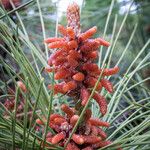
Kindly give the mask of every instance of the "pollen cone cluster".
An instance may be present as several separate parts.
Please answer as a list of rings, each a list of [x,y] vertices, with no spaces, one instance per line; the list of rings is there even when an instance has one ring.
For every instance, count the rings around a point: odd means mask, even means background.
[[[101,121],[100,119],[94,118],[91,117],[91,110],[89,109],[87,109],[85,113],[83,118],[84,118],[81,124],[73,135],[65,150],[70,150],[73,148],[76,150],[93,150],[97,148],[103,147],[113,142],[109,141],[106,140],[107,136],[105,132],[103,131],[101,127],[108,127],[110,126],[108,122]],[[63,116],[59,114],[53,114],[50,116],[49,127],[54,130],[56,134],[52,134],[51,132],[48,133],[46,137],[46,141],[51,143],[53,144],[57,144],[60,146],[64,147],[64,145],[70,134],[72,130],[79,118],[79,115],[77,115],[77,111],[75,109],[71,108],[67,105],[63,104],[61,107],[62,111],[66,114]],[[36,122],[38,124],[44,126],[44,123],[39,119],[37,119]]]
[[[6,118],[10,116],[11,115],[7,112],[9,111],[10,112],[14,112],[15,110],[15,104],[16,106],[16,118],[21,120],[22,118],[23,120],[24,112],[25,100],[22,94],[20,93],[18,95],[18,102],[16,103],[15,95],[16,89],[12,87],[13,88],[8,88],[7,91],[8,89],[8,94],[12,95],[10,96],[12,97],[8,97],[4,102],[5,109],[8,110],[3,112],[5,113],[3,114]],[[21,92],[22,90],[22,93],[27,93],[27,90],[25,84],[21,81],[17,81],[17,85],[20,90]],[[31,117],[31,113],[30,112],[31,108],[29,106],[29,111],[28,115],[29,119]]]
[[[60,82],[54,85],[54,95],[59,93],[67,95],[72,98],[75,102],[76,108],[71,108],[68,106],[63,104],[61,107],[62,111],[65,112],[65,116],[57,114],[52,114],[50,117],[50,122],[49,127],[54,130],[56,134],[49,133],[46,140],[53,144],[56,144],[63,147],[71,133],[74,126],[78,120],[80,116],[81,111],[88,101],[92,91],[96,84],[97,86],[92,98],[98,103],[100,109],[100,113],[104,116],[107,112],[107,103],[105,97],[99,93],[103,87],[110,93],[114,92],[113,91],[113,86],[111,82],[104,77],[109,76],[118,73],[119,69],[117,66],[113,68],[107,68],[103,69],[99,67],[96,63],[98,56],[98,51],[100,46],[104,46],[109,47],[110,43],[101,38],[91,38],[97,31],[97,27],[95,26],[88,30],[82,33],[80,31],[80,20],[79,9],[78,4],[74,3],[69,5],[67,9],[67,19],[68,23],[67,27],[60,25],[58,26],[58,30],[62,37],[53,37],[45,39],[45,43],[47,43],[49,48],[54,50],[53,51],[48,60],[48,64],[45,68],[45,71],[50,73],[54,71],[54,78]],[[66,148],[66,150],[70,150],[74,148],[76,150],[95,150],[105,146],[111,144],[111,142],[106,140],[107,137],[105,132],[100,127],[109,127],[109,123],[91,117],[91,110],[87,109],[81,122],[78,126],[69,143]],[[44,125],[39,119],[36,119],[37,124]],[[98,79],[101,74],[101,80],[97,83]],[[51,91],[52,85],[47,86]]]
[[[45,40],[45,43],[47,43],[49,48],[54,50],[53,54],[51,54],[48,60],[48,66],[44,69],[48,72],[52,72],[53,68],[55,73],[55,80],[59,80],[61,82],[54,85],[54,90],[55,94],[59,93],[68,95],[76,100],[80,100],[82,106],[85,106],[88,100],[92,90],[96,83],[102,71],[95,62],[98,57],[98,50],[100,46],[104,46],[108,47],[110,44],[106,41],[101,38],[91,39],[91,37],[97,32],[97,27],[95,26],[88,30],[83,33],[80,33],[79,13],[79,9],[77,4],[74,3],[68,7],[67,12],[67,16],[68,24],[67,29],[59,24],[58,29],[62,36],[57,38],[52,37]],[[113,88],[112,83],[103,77],[110,76],[117,73],[119,70],[118,66],[113,68],[107,69],[107,68],[103,70],[102,77],[96,88],[96,91],[93,97],[99,105],[102,116],[107,112],[107,104],[105,98],[101,95],[97,93],[104,87],[108,92],[113,93]],[[50,90],[52,85],[49,85]]]

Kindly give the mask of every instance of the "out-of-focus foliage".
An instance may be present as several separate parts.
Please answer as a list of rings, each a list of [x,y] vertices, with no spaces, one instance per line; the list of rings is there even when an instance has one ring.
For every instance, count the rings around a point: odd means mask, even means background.
[[[104,1],[102,0],[85,0],[84,2],[84,6],[82,10],[82,14],[81,18],[82,22],[81,21],[83,29],[85,29],[95,25],[96,24],[99,30],[102,34],[102,31],[104,31],[104,26],[105,28],[106,19],[108,14],[110,3],[111,5],[111,0]],[[116,12],[117,14],[119,10],[119,6],[118,3],[116,3],[111,16],[109,26],[111,27],[113,26],[113,22]],[[109,29],[108,28],[108,33],[109,33],[113,30]]]

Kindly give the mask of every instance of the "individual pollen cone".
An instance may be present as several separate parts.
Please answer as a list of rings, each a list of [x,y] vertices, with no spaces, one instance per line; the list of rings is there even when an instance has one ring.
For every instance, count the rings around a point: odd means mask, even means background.
[[[98,128],[94,126],[92,126],[91,129],[91,135],[97,136],[98,134]]]
[[[98,79],[93,77],[88,77],[85,82],[86,83],[88,87],[93,88],[94,88],[95,84],[96,84]],[[97,92],[98,91],[102,89],[102,85],[101,82],[99,82],[96,88]]]
[[[116,74],[119,72],[119,67],[117,66],[113,67],[115,68],[105,69],[104,70],[103,75],[106,76],[108,76]]]
[[[99,69],[97,64],[93,63],[85,63],[82,67],[82,69],[88,72],[97,71]]]
[[[50,117],[50,121],[54,121],[55,118],[64,118],[64,117],[58,114],[52,114]]]
[[[81,91],[80,95],[81,97],[81,101],[82,101],[81,103],[84,107],[88,101],[90,94],[86,88],[82,88]]]
[[[90,52],[90,53],[86,55],[87,59],[96,59],[98,56],[98,52],[96,51],[92,51],[94,52]]]
[[[101,137],[103,138],[101,139],[106,139],[107,137],[106,133],[100,128],[97,128],[98,133],[100,136]]]
[[[63,91],[63,87],[65,83],[63,82],[59,83],[54,85],[54,94],[60,93],[65,94],[65,91]],[[52,89],[52,85],[50,84],[49,83],[48,87],[51,91]]]
[[[55,144],[61,141],[61,140],[65,138],[65,134],[62,132],[61,132],[57,134],[52,138],[52,144]]]
[[[63,69],[63,68],[59,70],[54,76],[55,79],[58,80],[68,78],[66,77],[70,76],[70,72],[66,69]]]
[[[86,33],[82,33],[79,37],[79,40],[84,41],[88,39],[92,36],[97,32],[97,27],[95,26],[93,27],[85,32]]]
[[[81,145],[84,143],[84,139],[81,135],[73,134],[72,138],[75,143]]]
[[[63,90],[66,92],[71,91],[69,90],[74,90],[77,86],[76,82],[75,81],[71,81],[67,83],[63,86]]]
[[[36,123],[40,125],[44,125],[44,124],[40,119],[36,119]]]
[[[65,112],[70,119],[74,114],[73,110],[68,106],[68,105],[65,104],[61,105],[61,110]]]
[[[100,45],[102,45],[108,47],[110,46],[110,43],[100,38],[97,38],[96,41],[98,41]]]
[[[61,25],[58,25],[58,30],[63,36],[67,36],[67,31],[65,27]]]
[[[73,115],[70,120],[70,123],[73,127],[75,125],[79,118],[79,116],[77,115]]]
[[[47,140],[46,141],[51,143],[52,142],[52,138],[50,137],[45,139]]]
[[[101,141],[101,138],[97,136],[89,135],[91,136],[83,136],[84,142],[85,143],[93,144]]]
[[[68,45],[67,44],[65,41],[56,41],[51,43],[47,46],[52,49],[57,48],[62,48]]]
[[[25,93],[27,92],[26,86],[25,85],[22,81],[18,81],[17,84],[20,89]]]
[[[67,57],[68,62],[68,66],[73,67],[71,68],[76,68],[78,66],[78,62],[74,59],[70,57]]]
[[[54,122],[56,125],[61,125],[63,123],[67,121],[63,118],[56,118],[55,117]]]
[[[81,57],[79,52],[75,50],[71,50],[70,49],[69,54],[68,56],[72,58],[72,59],[79,60]]]
[[[102,126],[109,127],[111,125],[107,122],[101,121],[100,119],[94,118],[90,118],[89,121],[90,124],[93,125],[98,126]]]
[[[106,79],[101,79],[101,83],[102,85],[108,92],[112,93],[113,91],[113,86],[111,82]]]
[[[101,96],[100,94],[94,93],[93,97],[98,104],[100,108],[100,111],[103,116],[107,113],[107,103],[105,97]]]
[[[69,38],[74,40],[75,38],[75,33],[72,27],[67,27],[67,34],[69,37]]]
[[[55,42],[58,41],[63,41],[63,38],[59,38],[53,37],[52,38],[48,38],[43,41],[48,44],[49,43]]]
[[[76,49],[78,46],[77,42],[75,40],[71,40],[73,41],[68,42],[68,47],[71,51],[71,49]]]
[[[79,72],[75,74],[72,78],[77,81],[83,81],[85,77],[83,73]]]
[[[81,45],[80,50],[81,50],[83,54],[88,54],[93,51],[97,50],[99,47],[100,46],[102,45],[96,40],[94,39],[89,39],[85,41],[83,45]]]

